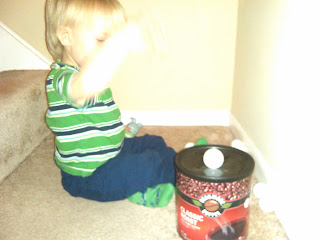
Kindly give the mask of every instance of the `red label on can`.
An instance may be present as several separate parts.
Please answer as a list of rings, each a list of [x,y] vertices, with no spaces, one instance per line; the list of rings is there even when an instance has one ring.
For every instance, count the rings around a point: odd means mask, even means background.
[[[179,180],[177,183],[177,209],[178,231],[179,235],[185,240],[245,240],[248,232],[250,192],[249,188],[250,178],[245,187],[242,183],[241,188],[245,190],[242,194],[237,197],[225,197],[226,195],[216,191],[204,192],[202,191],[197,194],[192,194],[190,190],[189,193],[184,186],[179,185]],[[195,183],[199,185],[207,182],[196,181]],[[181,174],[185,181],[188,177]],[[226,186],[227,182],[222,185]],[[217,188],[220,184],[216,184]]]

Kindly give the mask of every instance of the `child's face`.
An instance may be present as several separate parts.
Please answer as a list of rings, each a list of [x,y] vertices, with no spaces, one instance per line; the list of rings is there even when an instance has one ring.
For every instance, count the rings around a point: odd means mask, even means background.
[[[106,17],[101,14],[93,16],[86,19],[84,24],[80,24],[72,29],[71,34],[71,40],[70,47],[66,48],[63,61],[70,64],[80,66],[83,62],[88,56],[88,55],[94,51],[98,51],[106,42],[109,36],[108,32],[109,26],[108,22]]]

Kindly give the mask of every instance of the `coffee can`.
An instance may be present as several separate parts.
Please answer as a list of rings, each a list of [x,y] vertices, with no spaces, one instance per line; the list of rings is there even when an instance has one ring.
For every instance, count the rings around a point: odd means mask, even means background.
[[[176,176],[177,202],[177,230],[181,238],[185,240],[243,240],[247,238],[249,222],[250,196],[252,191],[251,178],[254,168],[254,159],[247,153],[232,147],[220,145],[201,145],[187,148],[178,153],[175,158]],[[223,164],[217,168],[209,168],[203,160],[206,152],[213,149],[219,150],[223,156]]]

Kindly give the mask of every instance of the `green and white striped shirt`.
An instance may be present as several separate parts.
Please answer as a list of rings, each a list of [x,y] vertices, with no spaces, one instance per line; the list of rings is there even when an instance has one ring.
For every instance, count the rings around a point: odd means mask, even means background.
[[[61,62],[55,62],[47,79],[46,87],[49,106],[46,116],[46,121],[48,125],[55,134],[55,160],[58,166],[64,171],[72,175],[80,176],[84,177],[89,176],[100,166],[112,158],[118,155],[121,149],[125,133],[124,126],[121,121],[121,117],[119,109],[113,100],[112,94],[109,88],[97,96],[93,99],[87,101],[84,106],[80,108],[73,104],[68,94],[68,89],[71,77],[80,69]]]

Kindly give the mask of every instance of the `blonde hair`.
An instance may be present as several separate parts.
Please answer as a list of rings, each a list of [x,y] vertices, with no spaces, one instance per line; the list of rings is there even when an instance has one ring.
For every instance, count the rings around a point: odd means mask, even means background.
[[[57,31],[60,26],[66,26],[73,27],[78,24],[85,23],[85,21],[88,17],[98,13],[103,13],[109,18],[110,26],[111,27],[122,24],[126,22],[126,16],[123,8],[121,4],[116,0],[47,0],[45,8],[46,36],[47,47],[54,60],[61,60],[63,51],[63,47],[60,42],[57,36]]]

